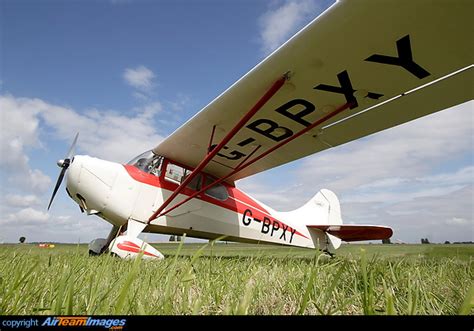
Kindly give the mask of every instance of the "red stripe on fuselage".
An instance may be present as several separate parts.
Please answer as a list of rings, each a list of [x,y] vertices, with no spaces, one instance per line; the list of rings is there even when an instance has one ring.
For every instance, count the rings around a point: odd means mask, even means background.
[[[277,220],[262,206],[239,189],[224,182],[223,184],[226,188],[229,194],[233,199],[228,199],[224,201],[212,198],[204,194],[199,196],[200,200],[222,207],[237,213],[242,214],[248,209],[252,209],[253,217],[262,220],[265,218],[270,220],[270,226],[277,222],[281,229],[283,225],[287,226],[282,222]],[[174,191],[178,186],[178,185],[160,177],[144,172],[137,168],[131,165],[124,165],[127,172],[133,179],[139,182],[170,191]],[[181,194],[189,196],[196,192],[188,188],[184,188]],[[308,239],[307,237],[293,228],[289,226],[286,228],[290,231],[294,230],[296,234]]]
[[[135,167],[130,165],[124,165],[125,169],[131,177],[137,181],[153,186],[173,191],[178,185],[162,178],[148,173],[146,173]],[[265,213],[270,214],[267,210],[253,200],[244,193],[233,186],[231,186],[226,183],[221,183],[226,187],[228,192],[230,196],[245,203],[250,206],[265,212]],[[222,201],[210,198],[203,194],[201,198],[202,200],[217,204]],[[183,194],[190,196],[191,190],[185,187]]]

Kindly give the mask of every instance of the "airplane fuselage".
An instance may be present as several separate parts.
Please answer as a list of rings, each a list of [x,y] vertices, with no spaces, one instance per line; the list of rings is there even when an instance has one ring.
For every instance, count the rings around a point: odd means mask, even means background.
[[[211,189],[201,194],[165,215],[151,221],[143,231],[148,232],[181,235],[185,233],[189,237],[212,239],[226,236],[225,240],[252,243],[266,243],[315,248],[314,242],[315,233],[308,230],[303,220],[287,219],[282,214],[259,202],[229,183],[222,183],[215,190]],[[173,177],[180,168],[184,169],[184,173],[191,170],[166,159],[161,159],[160,170],[152,174],[132,164],[120,164],[86,156],[74,156],[67,174],[67,193],[87,214],[94,214],[117,226],[125,225],[131,219],[146,224],[150,217],[163,203],[179,185],[180,178]],[[186,187],[172,203],[170,207],[190,196],[205,183],[214,179],[203,173],[192,187]],[[325,236],[322,232],[318,243],[324,247]]]

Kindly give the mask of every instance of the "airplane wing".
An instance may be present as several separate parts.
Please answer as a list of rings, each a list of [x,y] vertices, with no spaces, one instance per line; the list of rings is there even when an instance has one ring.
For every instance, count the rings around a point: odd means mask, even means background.
[[[206,106],[153,150],[157,153],[188,166],[196,166],[207,154],[210,138],[217,145],[275,81],[288,72],[289,80],[235,135],[203,170],[221,179],[235,168],[260,146],[252,157],[256,157],[345,104],[350,107],[231,176],[227,181],[231,182],[292,161],[473,99],[474,92],[473,45],[474,25],[472,21],[474,2],[469,0],[397,1],[338,1]]]

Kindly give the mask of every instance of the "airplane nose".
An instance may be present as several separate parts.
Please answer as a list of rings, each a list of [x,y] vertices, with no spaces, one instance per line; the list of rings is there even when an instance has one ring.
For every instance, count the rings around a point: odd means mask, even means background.
[[[106,186],[110,189],[113,185],[117,176],[117,173],[115,168],[116,164],[114,163],[96,158],[86,157],[81,159],[82,163],[82,169],[80,177],[81,182],[86,180],[92,175],[96,180],[100,181],[100,185]]]
[[[71,197],[85,210],[90,214],[95,214],[103,211],[105,207],[117,174],[109,165],[110,162],[87,156],[75,156],[69,167],[67,175],[67,190]]]

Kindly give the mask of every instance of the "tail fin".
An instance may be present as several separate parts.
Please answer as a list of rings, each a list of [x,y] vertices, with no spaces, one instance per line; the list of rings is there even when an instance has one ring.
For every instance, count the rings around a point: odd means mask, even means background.
[[[338,224],[342,224],[340,205],[338,198],[332,191],[326,189],[322,189],[302,207],[292,211],[283,213],[289,218],[303,222],[307,225]]]
[[[342,240],[350,242],[353,241],[376,240],[386,239],[391,237],[393,233],[392,229],[388,227],[372,225],[363,225],[355,224],[343,225],[339,200],[335,194],[331,191],[326,189],[321,189],[316,195],[300,208],[288,213],[291,218],[302,220],[308,228],[315,246],[321,249],[332,251],[340,247]]]
[[[319,219],[307,219],[306,224],[312,237],[314,243],[316,244],[315,240],[317,240],[320,246],[324,246],[322,249],[333,251],[340,247],[341,243],[341,239],[325,231],[324,234],[323,239],[320,231],[313,231],[311,226],[316,224],[339,225],[343,224],[341,213],[340,203],[335,193],[326,189],[322,189],[307,203],[303,206],[309,209],[312,207],[314,210],[314,206],[321,209],[324,216]],[[324,223],[320,223],[321,220]]]
[[[324,231],[317,229],[312,229],[311,226],[320,225],[342,225],[341,210],[339,200],[335,194],[331,191],[326,189],[322,189],[303,206],[290,212],[285,213],[287,217],[299,222],[303,222],[309,229],[315,247],[319,247],[320,249],[332,251],[340,247],[341,243],[341,239]]]

